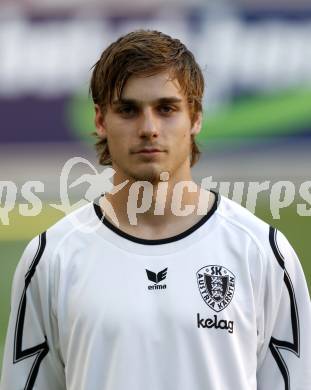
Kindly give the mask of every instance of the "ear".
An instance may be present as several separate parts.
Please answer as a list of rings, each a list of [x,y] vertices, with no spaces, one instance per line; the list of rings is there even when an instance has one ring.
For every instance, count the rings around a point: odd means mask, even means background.
[[[95,116],[94,121],[97,133],[100,138],[106,138],[106,128],[104,116],[98,104],[95,104],[94,109],[95,107]]]
[[[198,112],[196,115],[196,117],[191,129],[191,133],[192,135],[196,135],[200,132],[202,125],[202,112]]]

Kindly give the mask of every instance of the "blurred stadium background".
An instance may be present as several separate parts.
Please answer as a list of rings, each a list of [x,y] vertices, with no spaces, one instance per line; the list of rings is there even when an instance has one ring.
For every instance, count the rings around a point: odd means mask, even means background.
[[[292,205],[281,210],[279,219],[273,219],[267,193],[260,194],[255,213],[284,232],[295,248],[301,260],[310,286],[311,282],[310,247],[311,216],[298,216],[296,204],[305,203],[310,215],[311,206],[299,196],[299,185],[310,179],[311,155],[311,6],[310,0],[276,0],[272,2],[265,0],[189,0],[133,0],[126,6],[119,0],[66,0],[0,0],[0,191],[0,365],[8,317],[10,291],[13,272],[27,241],[64,215],[48,205],[59,201],[59,176],[64,163],[73,156],[85,157],[97,167],[91,134],[93,130],[92,107],[88,94],[90,69],[103,49],[113,40],[122,34],[137,28],[157,29],[183,40],[194,53],[204,71],[206,81],[205,112],[204,126],[199,139],[204,155],[195,170],[196,179],[213,176],[214,181],[292,181],[296,189],[296,198]],[[43,211],[34,217],[21,217],[19,206],[28,202],[24,195],[27,189],[23,185],[30,180],[42,181],[45,185],[37,195],[43,202]],[[84,195],[88,187],[86,183],[72,190],[69,197],[73,203]],[[73,174],[77,177],[83,173],[92,173],[82,164]],[[12,208],[7,218],[4,209],[8,207]]]

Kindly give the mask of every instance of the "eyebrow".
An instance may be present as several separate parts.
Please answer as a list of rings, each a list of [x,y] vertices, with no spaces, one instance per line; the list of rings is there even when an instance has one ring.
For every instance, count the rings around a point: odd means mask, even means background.
[[[112,103],[112,105],[118,105],[125,104],[141,106],[143,105],[143,102],[135,99],[122,98],[120,99],[114,100]],[[174,97],[165,97],[157,99],[151,102],[153,104],[166,104],[181,103],[182,101],[182,99],[172,96]]]

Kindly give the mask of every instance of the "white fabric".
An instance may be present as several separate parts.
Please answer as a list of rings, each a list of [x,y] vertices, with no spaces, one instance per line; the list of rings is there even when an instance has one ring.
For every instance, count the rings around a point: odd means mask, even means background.
[[[201,226],[185,237],[172,242],[153,245],[138,243],[119,235],[101,222],[90,204],[63,219],[46,232],[46,244],[26,292],[26,314],[21,337],[23,350],[40,345],[46,338],[49,350],[40,364],[33,387],[25,387],[38,357],[38,352],[13,364],[13,356],[17,335],[17,319],[21,314],[21,302],[28,270],[34,269],[34,259],[40,245],[40,238],[36,237],[28,245],[16,270],[12,291],[12,303],[2,371],[1,390],[37,389],[42,390],[207,390],[311,390],[311,344],[310,340],[311,318],[310,299],[304,275],[296,255],[284,236],[279,231],[276,236],[277,248],[284,259],[285,269],[282,268],[269,242],[269,226],[235,203],[222,196],[216,212]],[[271,339],[280,341],[284,348],[275,347],[281,363],[289,379],[289,389],[278,364],[271,352]],[[296,308],[294,314],[298,319],[298,343],[293,332],[293,312],[290,308]],[[146,270],[153,272],[158,284],[148,279]],[[285,283],[285,272],[292,286],[292,291]],[[292,352],[292,343],[299,349],[299,353]],[[290,291],[294,292],[294,302],[290,297]]]

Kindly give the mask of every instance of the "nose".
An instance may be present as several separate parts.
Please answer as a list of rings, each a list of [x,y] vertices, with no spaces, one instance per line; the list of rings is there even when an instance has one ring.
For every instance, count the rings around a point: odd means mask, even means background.
[[[145,138],[150,138],[157,137],[159,133],[158,130],[158,126],[156,118],[151,108],[146,108],[143,112],[141,116],[141,120],[139,121],[138,128],[138,132],[140,137]]]

